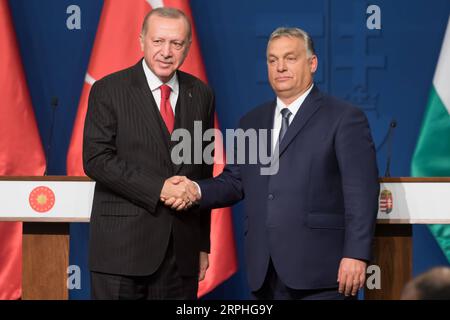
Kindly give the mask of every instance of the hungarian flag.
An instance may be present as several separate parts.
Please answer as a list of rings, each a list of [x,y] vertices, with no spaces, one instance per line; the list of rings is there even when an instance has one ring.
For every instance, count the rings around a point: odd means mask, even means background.
[[[147,0],[105,0],[88,68],[75,122],[67,158],[67,174],[77,176],[84,175],[82,160],[82,143],[84,122],[87,109],[88,98],[91,86],[96,80],[116,71],[126,68],[136,63],[143,55],[138,41],[144,17],[152,8],[163,6],[174,7],[181,10],[192,20],[192,16],[188,0]],[[204,280],[200,282],[198,295],[202,296],[230,277],[237,269],[231,210],[227,208],[213,210],[211,220],[211,243],[210,266]],[[194,26],[192,22],[192,42],[189,53],[181,69],[207,82],[206,75]],[[217,163],[214,167],[214,176],[222,172],[225,161],[221,159],[215,159]],[[216,149],[223,149],[222,141],[216,140]],[[218,157],[224,152],[216,152]],[[216,119],[216,127],[218,127],[217,118]]]
[[[45,170],[45,158],[35,120],[30,97],[28,91],[13,27],[7,0],[0,0],[0,71],[0,94],[1,98],[0,107],[0,176],[42,175]],[[22,224],[18,222],[0,222],[0,300],[7,299],[17,299],[21,297],[22,266]]]
[[[450,19],[449,19],[434,77],[426,111],[420,134],[412,161],[412,175],[423,177],[439,177],[450,176]],[[432,232],[447,258],[450,263],[450,225],[429,225],[430,232]]]

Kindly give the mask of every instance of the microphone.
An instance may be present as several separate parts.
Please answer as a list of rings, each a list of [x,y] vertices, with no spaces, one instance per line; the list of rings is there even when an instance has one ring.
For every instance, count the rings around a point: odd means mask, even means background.
[[[47,146],[46,151],[46,168],[44,173],[44,177],[48,175],[48,166],[50,155],[51,148],[53,137],[53,130],[54,126],[56,109],[59,103],[59,101],[58,97],[54,96],[53,96],[51,100],[52,114],[49,137]]]
[[[387,153],[387,157],[386,168],[384,176],[387,177],[391,177],[390,171],[390,167],[392,152],[392,138],[395,127],[396,129],[397,124],[396,120],[392,120],[390,124],[390,125],[387,138],[388,146]]]

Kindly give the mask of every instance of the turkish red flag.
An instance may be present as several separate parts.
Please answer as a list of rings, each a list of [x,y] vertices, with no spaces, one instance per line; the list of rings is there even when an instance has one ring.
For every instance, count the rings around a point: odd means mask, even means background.
[[[133,0],[105,0],[88,68],[75,122],[67,158],[67,175],[84,175],[82,160],[82,141],[84,122],[87,109],[87,104],[90,88],[95,81],[111,73],[128,67],[136,63],[143,56],[139,43],[139,37],[144,17],[153,7],[166,6],[181,9],[193,22],[189,2],[185,0]],[[231,210],[227,208],[213,210],[211,221],[211,243],[210,266],[204,280],[199,283],[198,295],[202,296],[230,277],[237,269],[237,263],[234,240]],[[194,26],[192,23],[192,42],[189,53],[181,69],[196,76],[206,82],[206,75]],[[221,163],[214,166],[214,176],[222,172],[224,160],[216,162]],[[216,150],[224,148],[221,140],[219,141]],[[223,153],[217,152],[218,158]],[[216,119],[216,127],[218,127],[217,118]]]
[[[28,91],[13,27],[7,0],[0,0],[0,71],[0,94],[1,98],[0,107],[0,176],[42,175],[45,170],[45,158],[35,120],[30,97]],[[22,266],[22,222],[0,222],[0,300],[7,299],[17,299],[21,297]]]

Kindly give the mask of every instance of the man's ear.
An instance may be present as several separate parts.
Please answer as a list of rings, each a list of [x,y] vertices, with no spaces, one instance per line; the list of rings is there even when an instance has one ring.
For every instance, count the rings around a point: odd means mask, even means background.
[[[311,73],[315,73],[317,69],[318,65],[318,59],[316,55],[312,55],[310,58],[310,69]]]
[[[183,63],[186,58],[189,52],[190,46],[191,46],[191,42],[188,42],[184,50],[182,61],[183,61]]]
[[[192,43],[192,39],[190,42],[189,40],[185,49],[185,56],[186,58],[188,54]]]
[[[141,50],[142,51],[144,51],[144,35],[142,33],[139,35],[139,39]]]

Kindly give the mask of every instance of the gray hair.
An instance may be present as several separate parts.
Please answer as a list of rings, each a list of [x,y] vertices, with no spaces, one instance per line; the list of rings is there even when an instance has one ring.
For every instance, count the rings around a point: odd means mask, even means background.
[[[276,29],[275,29],[270,36],[268,41],[267,48],[272,40],[282,37],[295,37],[303,40],[305,44],[307,53],[307,56],[310,57],[315,54],[314,44],[312,39],[309,34],[305,31],[299,28],[289,27],[280,27]]]
[[[142,27],[141,34],[145,35],[147,31],[147,26],[149,18],[154,15],[161,17],[176,19],[180,18],[184,19],[186,23],[188,28],[188,32],[187,37],[189,43],[191,42],[192,38],[191,24],[189,19],[185,14],[184,12],[176,8],[166,7],[160,7],[152,10],[146,15],[143,22]]]

